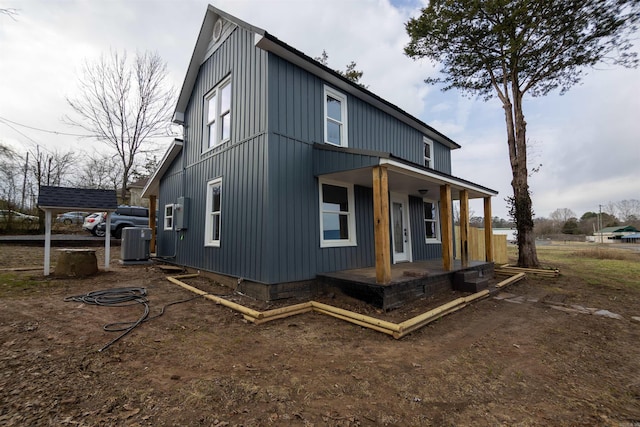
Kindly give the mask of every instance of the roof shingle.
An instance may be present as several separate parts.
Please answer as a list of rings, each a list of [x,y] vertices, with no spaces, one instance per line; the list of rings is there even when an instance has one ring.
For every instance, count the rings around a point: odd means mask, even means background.
[[[87,189],[66,187],[48,186],[40,186],[38,201],[38,206],[42,209],[48,208],[59,209],[80,210],[84,209],[106,211],[115,211],[117,207],[117,199],[115,190]]]

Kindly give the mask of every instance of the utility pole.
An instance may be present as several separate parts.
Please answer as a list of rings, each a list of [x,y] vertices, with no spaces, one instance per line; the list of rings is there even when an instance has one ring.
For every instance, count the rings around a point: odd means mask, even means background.
[[[602,206],[603,205],[599,204],[599,211],[598,222],[600,238],[600,243],[603,243],[602,226]]]
[[[29,152],[27,151],[25,164],[23,178],[22,194],[21,203],[21,211],[24,212],[25,205],[26,189],[27,174],[28,170],[29,158]]]

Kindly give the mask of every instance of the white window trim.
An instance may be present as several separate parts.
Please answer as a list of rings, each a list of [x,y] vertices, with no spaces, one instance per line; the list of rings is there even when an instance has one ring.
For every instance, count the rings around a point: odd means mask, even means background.
[[[347,96],[325,85],[323,95],[323,102],[324,114],[323,118],[324,122],[324,142],[335,146],[348,147],[348,135]],[[327,124],[330,119],[328,118],[327,105],[327,95],[340,101],[341,105],[341,117],[342,117],[340,138],[341,144],[338,145],[328,141],[328,133]]]
[[[224,112],[220,111],[221,105],[221,99],[220,92],[225,87],[232,84],[231,80],[231,76],[227,76],[214,87],[213,89],[206,93],[203,99],[203,130],[202,153],[207,152],[227,142],[231,139],[231,129],[229,133],[229,137],[225,139],[221,139],[222,133],[222,123],[221,116],[228,111]],[[216,112],[215,119],[216,139],[213,146],[209,147],[209,123],[208,119],[209,107],[209,100],[214,96],[216,96]],[[233,96],[231,96],[229,114],[231,115],[233,100]],[[230,87],[231,91],[233,92],[233,86]]]
[[[220,247],[220,245],[222,234],[222,202],[223,190],[222,177],[217,178],[207,182],[206,191],[207,191],[206,200],[205,224],[204,247]],[[215,214],[211,209],[213,201],[212,198],[211,187],[218,184],[221,186],[220,195],[220,211],[216,212],[220,219],[220,234],[218,240],[211,239],[213,223],[213,218]]]
[[[166,204],[164,208],[164,230],[173,230],[174,226],[174,220],[173,222],[175,207],[173,204]],[[167,208],[168,208],[171,207],[171,215],[167,215]]]
[[[423,231],[425,234],[425,243],[441,243],[440,217],[439,209],[439,205],[437,201],[429,199],[423,198],[423,211],[422,215],[423,219]],[[435,216],[434,220],[429,222],[435,222],[436,227],[436,238],[427,238],[426,233],[425,224],[427,220],[424,217],[424,202],[433,204],[435,208]]]
[[[338,247],[357,246],[355,207],[355,201],[353,184],[319,178],[318,182],[319,202],[320,248]],[[347,189],[348,204],[349,208],[348,215],[349,239],[337,240],[325,240],[323,230],[323,211],[322,207],[323,203],[322,185],[325,184],[342,187]]]
[[[422,149],[424,161],[424,166],[427,167],[432,168],[433,154],[433,147],[434,145],[432,140],[426,137],[423,137],[423,144]],[[429,145],[430,148],[429,153],[430,151],[430,157],[424,156],[424,145]]]

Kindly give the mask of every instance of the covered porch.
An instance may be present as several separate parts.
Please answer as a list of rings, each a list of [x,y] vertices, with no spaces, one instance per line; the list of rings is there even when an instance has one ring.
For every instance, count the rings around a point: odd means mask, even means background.
[[[373,267],[339,271],[321,274],[317,276],[324,286],[338,288],[341,292],[385,310],[396,308],[409,301],[443,292],[452,290],[457,277],[492,278],[494,274],[494,267],[493,263],[478,261],[470,261],[464,268],[460,260],[455,260],[451,269],[446,271],[443,266],[443,260],[439,259],[392,264],[390,268],[391,280],[384,284],[377,283],[377,268]]]
[[[465,269],[475,267],[469,256],[469,199],[483,199],[484,213],[485,253],[481,263],[493,264],[491,197],[497,195],[496,191],[450,175],[396,158],[392,154],[350,149],[340,149],[318,146],[315,157],[314,172],[319,177],[373,189],[373,220],[375,251],[375,267],[348,271],[351,276],[358,277],[367,283],[373,280],[376,285],[386,285],[397,282],[407,272],[406,261],[417,267],[423,266],[429,271],[439,271],[443,274],[453,272],[456,268]],[[428,244],[441,246],[441,256],[436,260],[432,259],[424,261],[413,255],[412,247],[423,244],[409,228],[426,226],[414,220],[412,225],[407,213],[410,199],[430,200],[437,208],[437,235],[430,235],[428,229],[423,237]],[[453,200],[458,200],[460,207],[460,261],[454,260],[454,225]],[[425,212],[425,223],[430,220]]]

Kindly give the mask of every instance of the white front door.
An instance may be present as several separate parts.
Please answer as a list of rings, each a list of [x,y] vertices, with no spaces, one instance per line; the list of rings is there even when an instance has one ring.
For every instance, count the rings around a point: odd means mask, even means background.
[[[405,195],[391,194],[391,201],[392,246],[393,254],[393,262],[395,263],[407,261],[411,261],[410,236],[408,208],[408,197]]]

